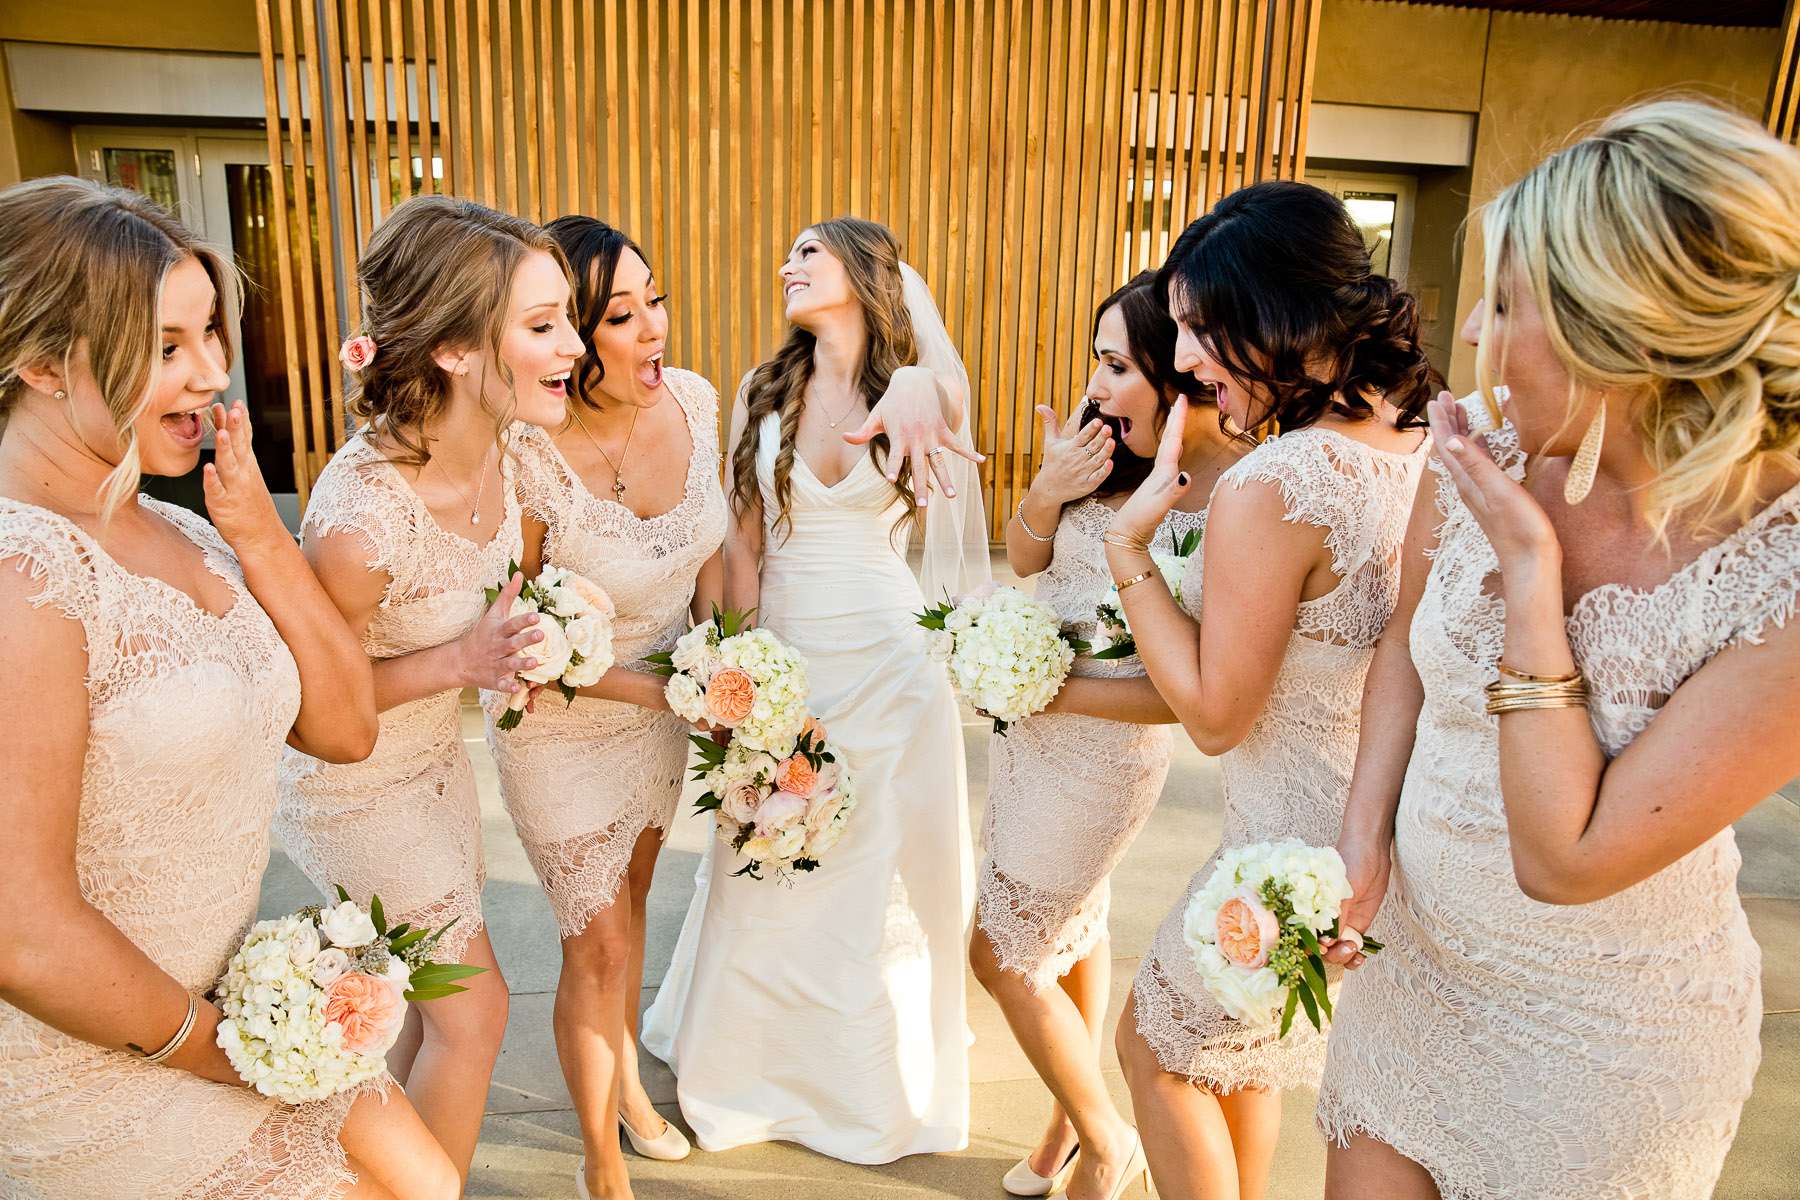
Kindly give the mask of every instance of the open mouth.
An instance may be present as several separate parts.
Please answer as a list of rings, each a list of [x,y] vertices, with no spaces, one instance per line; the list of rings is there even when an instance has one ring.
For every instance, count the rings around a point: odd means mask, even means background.
[[[166,414],[160,419],[162,427],[171,439],[186,449],[200,446],[205,431],[204,408],[197,408],[181,412]]]
[[[790,298],[799,291],[806,290],[809,286],[806,282],[797,280],[788,283],[784,289],[784,296]]]
[[[658,353],[641,363],[638,369],[638,381],[647,390],[654,390],[660,386],[662,381],[663,359],[662,352]]]
[[[566,399],[571,371],[565,371],[560,373],[538,378],[538,382],[540,386],[558,396]]]

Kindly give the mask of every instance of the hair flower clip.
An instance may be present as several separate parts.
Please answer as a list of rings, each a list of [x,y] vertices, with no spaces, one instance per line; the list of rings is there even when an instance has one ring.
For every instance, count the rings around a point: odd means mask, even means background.
[[[346,369],[360,373],[374,360],[377,352],[377,343],[367,335],[359,335],[346,340],[340,348],[339,360]]]

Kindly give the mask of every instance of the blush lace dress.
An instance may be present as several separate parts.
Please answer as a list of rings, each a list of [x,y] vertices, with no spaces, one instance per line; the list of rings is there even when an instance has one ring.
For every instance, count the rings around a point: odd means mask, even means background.
[[[480,897],[485,878],[475,777],[460,731],[460,689],[448,689],[383,711],[374,753],[358,764],[328,764],[291,748],[283,756],[277,832],[293,860],[325,895],[341,884],[359,903],[378,892],[390,920],[434,928],[456,921],[439,944],[438,961],[458,961],[483,925]],[[303,538],[352,533],[365,547],[369,569],[385,572],[391,579],[362,639],[371,659],[397,657],[450,642],[468,633],[486,609],[484,588],[503,583],[509,563],[522,556],[521,522],[510,455],[501,455],[504,513],[490,539],[482,545],[444,529],[395,467],[359,433],[338,450],[313,488],[303,523]],[[529,428],[515,422],[510,437],[516,445]]]
[[[1403,536],[1427,451],[1391,452],[1371,448],[1334,430],[1314,426],[1286,433],[1255,448],[1222,476],[1219,488],[1264,482],[1280,488],[1288,521],[1323,527],[1339,583],[1330,593],[1301,603],[1271,695],[1245,740],[1220,758],[1225,804],[1222,841],[1161,925],[1133,985],[1137,1028],[1166,1070],[1220,1094],[1247,1087],[1278,1089],[1317,1085],[1324,1061],[1326,1039],[1301,1018],[1282,1040],[1272,1030],[1252,1030],[1226,1015],[1200,981],[1182,932],[1188,897],[1209,878],[1222,850],[1291,836],[1312,845],[1332,846],[1338,837],[1359,735],[1362,691],[1376,641],[1397,602]],[[1200,619],[1204,563],[1196,557],[1183,580],[1183,606]]]
[[[1023,976],[1035,991],[1043,991],[1080,961],[1106,933],[1111,873],[1150,816],[1162,792],[1172,750],[1169,726],[1134,724],[1081,715],[1041,713],[1010,725],[1007,734],[990,741],[989,797],[983,821],[984,856],[977,870],[976,923],[992,943],[999,966]],[[1111,586],[1102,539],[1114,515],[1110,507],[1091,499],[1066,506],[1059,519],[1051,561],[1034,590],[1083,639],[1093,637],[1096,607]],[[1103,678],[1142,677],[1145,669],[1138,659],[1096,660],[1084,655],[1076,659],[1072,675]],[[1164,551],[1190,531],[1203,532],[1206,513],[1174,510],[1159,525],[1153,547]]]
[[[40,507],[0,498],[0,569],[21,570],[42,587],[32,600],[81,624],[88,650],[89,737],[82,775],[75,862],[82,897],[196,997],[211,991],[255,916],[276,799],[276,764],[300,703],[299,671],[271,621],[250,593],[234,555],[207,521],[145,497],[139,502],[174,525],[201,549],[208,570],[230,584],[232,607],[216,617],[171,585],[126,571],[77,525]],[[309,1200],[340,1195],[354,1181],[336,1137],[355,1093],[297,1107],[70,1037],[0,1001],[0,1195],[21,1200],[105,1197],[235,1200],[272,1196]]]
[[[666,829],[679,801],[691,727],[673,714],[623,702],[577,697],[571,706],[550,690],[513,731],[500,731],[493,726],[506,698],[484,694],[489,744],[499,764],[502,795],[565,938],[575,935],[613,901],[639,835],[647,828]],[[614,499],[595,497],[585,488],[543,430],[519,438],[519,486],[526,512],[547,526],[543,561],[582,574],[602,587],[614,602],[614,665],[645,669],[643,655],[668,649],[687,628],[697,575],[722,542],[728,517],[718,476],[717,393],[702,376],[670,369],[664,379],[685,417],[692,447],[682,497],[670,511],[644,519]]]
[[[1412,657],[1425,693],[1396,820],[1393,873],[1375,930],[1387,947],[1351,976],[1339,1008],[1318,1109],[1321,1128],[1339,1142],[1359,1132],[1386,1142],[1427,1168],[1448,1200],[1643,1198],[1697,1200],[1711,1195],[1759,1062],[1760,956],[1736,893],[1739,853],[1730,827],[1650,878],[1590,905],[1552,906],[1529,899],[1516,885],[1498,773],[1497,718],[1485,713],[1485,685],[1495,679],[1504,639],[1504,606],[1494,585],[1497,556],[1447,477],[1439,478],[1440,544],[1411,626]],[[1794,488],[1662,584],[1647,590],[1609,584],[1581,596],[1567,622],[1570,647],[1589,684],[1593,730],[1608,757],[1617,756],[1645,729],[1674,690],[1713,656],[1787,622],[1800,604],[1800,488]],[[1502,467],[1522,479],[1523,458],[1510,425],[1487,438]]]

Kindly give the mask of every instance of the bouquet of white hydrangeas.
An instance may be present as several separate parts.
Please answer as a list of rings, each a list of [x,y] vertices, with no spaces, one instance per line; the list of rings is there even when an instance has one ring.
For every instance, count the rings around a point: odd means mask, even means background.
[[[821,857],[836,843],[856,802],[850,774],[838,748],[827,740],[823,726],[810,717],[789,753],[782,757],[746,746],[734,737],[725,747],[704,736],[691,737],[699,752],[693,778],[706,782],[707,790],[696,802],[696,809],[713,812],[719,838],[748,861],[735,874],[761,879],[763,870],[772,870],[779,876],[817,869]]]
[[[745,628],[751,614],[714,609],[713,616],[678,639],[672,650],[645,656],[653,668],[669,677],[664,694],[673,712],[691,723],[703,721],[730,731],[732,742],[750,750],[786,757],[808,720],[807,702],[809,687],[803,658],[767,630]]]
[[[570,703],[579,688],[594,685],[614,663],[612,620],[616,610],[608,594],[590,579],[559,567],[545,566],[534,580],[526,582],[513,603],[509,618],[528,613],[541,614],[536,627],[544,637],[526,650],[539,665],[516,676],[518,681],[495,725],[503,731],[517,727],[535,686],[555,685]],[[486,588],[488,604],[494,603],[503,587]],[[517,563],[509,564],[508,579],[520,571]]]
[[[1096,648],[1090,657],[1099,660],[1115,660],[1136,656],[1137,648],[1121,603],[1118,589],[1114,583],[1096,607]],[[1171,552],[1152,551],[1151,558],[1178,605],[1182,598],[1181,583],[1193,555],[1199,550],[1202,538],[1199,530],[1191,530],[1178,539],[1171,530]]]
[[[1249,1025],[1272,1024],[1280,1012],[1280,1037],[1288,1032],[1298,1005],[1317,1029],[1332,1012],[1319,936],[1339,937],[1338,912],[1352,892],[1342,860],[1335,849],[1308,846],[1295,838],[1234,848],[1223,853],[1211,877],[1191,897],[1184,916],[1184,935],[1202,982],[1230,1016]],[[1378,953],[1382,943],[1364,938],[1361,948],[1364,954]]]
[[[995,732],[1004,735],[1008,724],[1044,709],[1057,694],[1077,654],[1089,645],[1063,630],[1055,609],[1015,588],[987,585],[957,601],[947,600],[918,614],[918,623],[927,629],[927,651],[934,660],[946,662],[957,691],[993,723]]]
[[[378,896],[365,911],[340,887],[338,905],[304,907],[295,914],[254,924],[214,990],[224,1016],[215,1039],[242,1078],[262,1094],[292,1105],[322,1099],[381,1076],[386,1054],[399,1035],[408,1004],[465,991],[456,981],[480,973],[485,968],[432,962],[430,956],[449,924],[435,931],[403,924],[388,928]]]

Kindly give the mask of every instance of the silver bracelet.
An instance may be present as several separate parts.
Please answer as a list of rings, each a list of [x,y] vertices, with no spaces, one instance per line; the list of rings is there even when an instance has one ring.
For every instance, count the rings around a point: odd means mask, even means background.
[[[179,1050],[190,1035],[197,1019],[198,1003],[191,993],[188,997],[188,1008],[183,1022],[173,1037],[160,1049],[152,1053],[141,1055],[145,1062],[160,1063]]]
[[[1023,510],[1024,498],[1021,498],[1016,506],[1014,516],[1023,531],[1033,540],[1040,543],[1054,543],[1054,534],[1047,536],[1038,534],[1029,524],[1024,517]]]

